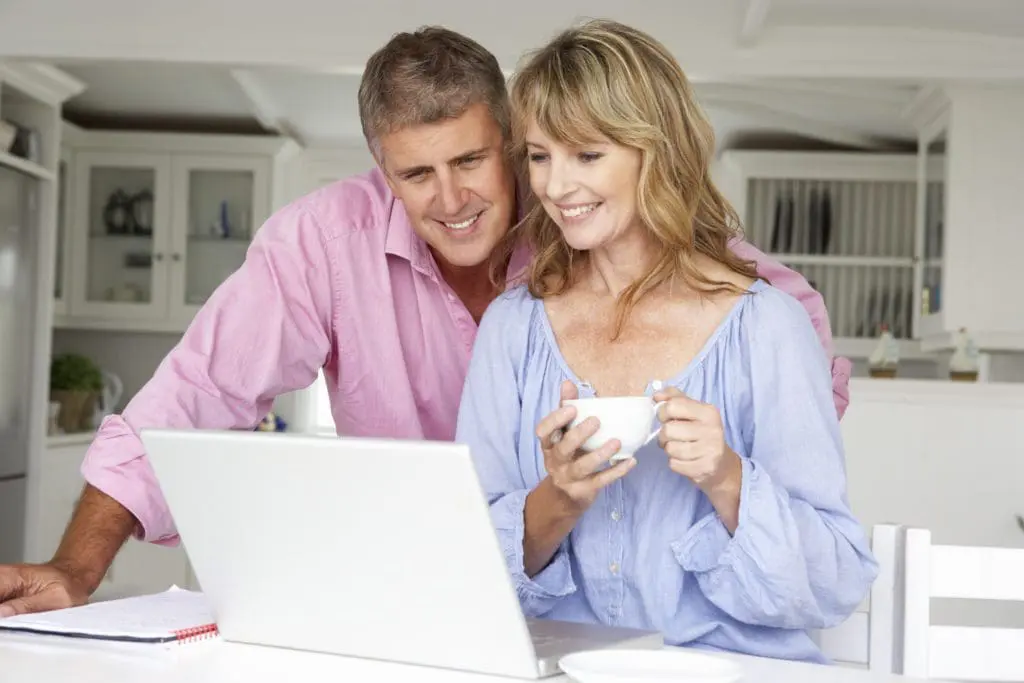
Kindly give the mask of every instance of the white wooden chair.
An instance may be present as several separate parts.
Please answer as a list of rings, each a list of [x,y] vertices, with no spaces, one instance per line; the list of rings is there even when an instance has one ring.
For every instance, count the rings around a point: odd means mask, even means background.
[[[905,676],[981,681],[1024,681],[1024,629],[932,625],[930,620],[931,598],[946,598],[982,600],[1024,601],[1024,549],[941,545],[932,545],[930,530],[910,528],[906,532],[904,631],[902,672]]]
[[[865,668],[873,672],[894,673],[901,654],[899,639],[901,634],[899,613],[903,603],[903,548],[904,526],[879,523],[872,528],[872,551],[879,564],[879,574],[871,589],[866,608],[859,610],[843,623],[833,628],[818,631],[813,634],[823,653],[837,664],[859,668]]]

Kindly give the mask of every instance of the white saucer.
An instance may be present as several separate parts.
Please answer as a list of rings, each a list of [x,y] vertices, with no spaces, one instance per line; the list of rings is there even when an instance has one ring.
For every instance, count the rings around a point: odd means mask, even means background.
[[[734,683],[742,678],[742,670],[737,663],[708,654],[675,648],[658,650],[636,650],[616,649],[576,652],[560,659],[560,668],[571,678],[579,683],[606,683],[626,681],[677,683]]]

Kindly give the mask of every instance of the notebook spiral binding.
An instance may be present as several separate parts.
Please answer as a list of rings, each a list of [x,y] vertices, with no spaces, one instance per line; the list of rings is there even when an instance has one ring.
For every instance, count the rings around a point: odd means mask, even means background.
[[[178,644],[184,644],[217,637],[219,633],[218,628],[215,624],[208,624],[202,626],[174,631],[173,633]]]

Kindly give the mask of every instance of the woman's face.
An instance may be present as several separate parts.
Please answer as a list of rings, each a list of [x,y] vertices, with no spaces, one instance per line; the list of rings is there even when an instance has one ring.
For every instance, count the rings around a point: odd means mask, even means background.
[[[582,251],[604,248],[641,228],[637,207],[638,188],[642,157],[639,150],[604,140],[580,148],[570,147],[550,139],[533,121],[528,128],[526,138],[531,188],[548,214],[560,228],[566,241],[573,249]]]

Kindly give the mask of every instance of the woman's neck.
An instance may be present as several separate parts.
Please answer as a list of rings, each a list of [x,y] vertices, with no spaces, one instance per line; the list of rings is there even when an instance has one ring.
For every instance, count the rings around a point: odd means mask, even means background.
[[[616,298],[626,289],[645,275],[658,257],[658,248],[655,242],[640,230],[617,240],[613,243],[590,252],[580,281],[597,293],[606,293]]]

